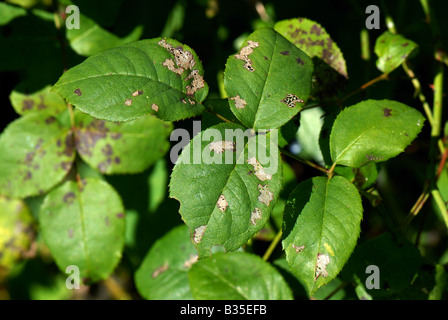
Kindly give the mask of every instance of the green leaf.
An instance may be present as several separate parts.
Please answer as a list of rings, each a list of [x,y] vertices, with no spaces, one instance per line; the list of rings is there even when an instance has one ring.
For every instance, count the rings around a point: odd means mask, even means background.
[[[0,137],[0,193],[7,196],[22,198],[42,194],[49,190],[62,180],[71,168],[75,156],[72,131],[64,122],[65,113],[55,116],[47,112],[40,112],[28,114],[10,123]]]
[[[376,65],[379,70],[385,73],[389,73],[401,65],[418,46],[415,42],[407,39],[401,35],[397,34],[393,34],[386,30],[382,35],[378,37],[376,41],[374,50],[378,58]]]
[[[65,102],[57,93],[50,92],[51,86],[49,85],[41,89],[31,93],[22,93],[21,90],[23,85],[18,85],[11,93],[9,98],[13,107],[18,114],[22,115],[27,113],[43,111],[44,110],[48,111],[54,114],[64,111],[67,107]]]
[[[143,30],[143,26],[136,26],[130,34],[122,38],[121,38],[110,32],[104,29],[93,20],[82,14],[79,15],[79,21],[80,29],[73,28],[71,29],[66,29],[66,36],[71,48],[80,55],[85,56],[89,56],[106,49],[115,47],[134,41],[138,40],[141,35]]]
[[[288,263],[293,273],[300,279],[311,296],[318,288],[334,279],[341,270],[355,247],[360,231],[360,224],[362,217],[362,206],[360,196],[355,186],[342,176],[336,176],[331,179],[320,177],[309,179],[299,184],[290,195],[285,207],[283,231],[283,245]]]
[[[268,27],[254,31],[246,40],[238,53],[229,57],[227,61],[224,77],[224,86],[229,99],[231,110],[246,127],[257,129],[272,129],[280,127],[287,122],[301,110],[303,105],[309,97],[311,89],[311,79],[313,68],[311,59],[302,51],[296,47],[278,33]]]
[[[190,241],[190,230],[184,225],[174,228],[157,241],[151,248],[145,257],[142,263],[135,274],[135,281],[138,291],[145,299],[152,300],[193,300],[190,288],[188,277],[188,271],[197,259],[197,251]]]
[[[204,80],[202,64],[194,51],[189,47],[175,40],[158,38],[138,41],[104,51],[90,57],[77,66],[67,71],[54,86],[52,90],[60,94],[69,102],[82,111],[98,118],[111,121],[126,121],[135,119],[145,114],[153,113],[162,120],[173,121],[183,119],[201,114],[203,110],[202,102],[208,93],[208,86]]]
[[[34,220],[30,211],[24,202],[18,199],[11,199],[1,196],[0,197],[0,281],[2,280],[3,270],[1,269],[6,269],[6,273],[13,267],[18,260],[22,258],[24,253],[28,250],[34,237]]]
[[[418,272],[420,266],[423,262],[418,249],[411,243],[404,239],[398,239],[389,233],[385,233],[363,243],[357,247],[342,273],[342,275],[346,281],[352,281],[353,277],[358,277],[363,284],[371,274],[366,272],[366,268],[370,265],[378,266],[379,274],[379,289],[371,290],[367,292],[374,298],[380,298],[400,293],[405,289],[410,289],[410,284],[415,281],[415,276]]]
[[[137,173],[143,171],[165,154],[171,144],[166,140],[172,129],[172,123],[165,122],[152,116],[143,116],[135,120],[123,123],[116,123],[108,122],[94,118],[86,114],[80,112],[76,112],[75,117],[76,128],[75,135],[75,145],[78,152],[84,161],[101,172],[107,174]]]
[[[346,63],[341,51],[337,45],[323,27],[317,22],[304,18],[294,18],[296,19],[283,20],[276,23],[274,28],[287,39],[293,43],[299,48],[308,54],[311,58],[318,57],[329,65],[339,73],[346,78],[348,77],[346,67]]]
[[[234,124],[224,123],[207,129],[197,135],[183,150],[173,170],[170,185],[170,197],[177,199],[181,203],[180,212],[182,218],[189,227],[192,235],[192,240],[198,250],[200,258],[210,256],[212,247],[216,245],[222,246],[228,251],[235,251],[247,242],[256,232],[260,231],[268,219],[276,202],[282,186],[282,171],[280,155],[272,132],[267,135],[250,136],[249,129],[245,133],[243,127]]]
[[[8,24],[11,21],[21,16],[26,16],[27,12],[24,8],[22,8],[11,5],[1,2],[0,5],[0,26]]]
[[[114,269],[120,260],[124,243],[125,226],[124,211],[120,196],[111,186],[102,180],[88,178],[79,182],[68,181],[52,191],[46,196],[39,213],[39,222],[43,238],[61,271],[65,272],[67,266],[76,265],[79,269],[83,282],[95,282],[107,278]]]
[[[188,274],[190,281],[191,290],[195,299],[200,300],[293,300],[291,291],[284,279],[276,269],[268,263],[264,261],[259,257],[245,252],[235,252],[228,254],[218,253],[207,259],[200,260],[192,266]]]
[[[343,110],[338,116],[335,121],[330,136],[330,147],[331,157],[335,165],[336,164],[354,167],[361,167],[369,163],[385,161],[396,156],[404,150],[417,136],[421,130],[425,119],[420,112],[408,106],[398,102],[389,100],[366,100]]]

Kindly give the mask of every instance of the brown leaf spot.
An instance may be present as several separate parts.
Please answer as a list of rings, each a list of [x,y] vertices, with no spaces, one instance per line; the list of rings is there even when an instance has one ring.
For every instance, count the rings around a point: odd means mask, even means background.
[[[46,124],[48,125],[56,121],[56,118],[52,116],[48,117],[45,121]]]
[[[64,203],[68,204],[69,205],[73,204],[74,200],[75,202],[76,196],[73,192],[69,192],[65,194],[63,198]]]
[[[302,65],[306,64],[305,63],[302,59],[298,57],[296,60],[298,64]]]
[[[101,150],[102,154],[106,156],[111,156],[113,154],[113,150],[111,145],[110,144],[106,144]]]
[[[72,228],[71,228],[67,230],[68,236],[71,240],[73,238],[73,234],[74,232]]]
[[[22,111],[24,111],[31,110],[32,109],[34,105],[34,101],[30,99],[25,99],[24,101],[23,99],[22,106]]]
[[[383,111],[383,116],[386,117],[390,117],[391,115],[391,111],[393,110],[386,108],[384,108]]]
[[[83,95],[82,94],[81,90],[78,88],[73,92],[79,96]]]
[[[116,216],[116,217],[120,219],[125,217],[124,213],[120,212],[121,213],[117,213]]]
[[[95,119],[88,125],[84,128],[78,129],[77,130],[75,138],[75,145],[77,150],[81,155],[86,156],[92,156],[92,150],[100,139],[104,139],[107,135],[109,130],[105,125],[105,122],[101,120]],[[117,137],[117,132],[114,137],[118,138]],[[119,135],[121,136],[121,132]]]
[[[290,54],[290,52],[288,51],[283,51],[281,52],[280,53],[280,54],[285,55],[286,55],[286,56]]]

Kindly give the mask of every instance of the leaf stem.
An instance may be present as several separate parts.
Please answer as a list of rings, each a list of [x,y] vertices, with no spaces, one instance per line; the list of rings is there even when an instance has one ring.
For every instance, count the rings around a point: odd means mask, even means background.
[[[374,84],[380,81],[389,79],[388,78],[388,73],[384,73],[379,76],[371,80],[364,84],[360,87],[354,91],[348,94],[341,99],[341,101],[344,101],[361,91],[362,91]]]
[[[291,158],[309,166],[322,172],[326,174],[328,174],[328,170],[325,168],[313,162],[299,157],[284,149],[280,149],[281,153]]]
[[[264,261],[268,261],[273,252],[280,241],[282,237],[282,230],[280,229],[268,248],[262,258]]]

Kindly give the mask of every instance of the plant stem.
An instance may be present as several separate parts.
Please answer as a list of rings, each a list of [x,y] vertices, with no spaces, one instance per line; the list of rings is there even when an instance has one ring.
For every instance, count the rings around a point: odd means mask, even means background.
[[[110,277],[104,280],[103,283],[113,298],[113,299],[118,300],[132,300],[131,296],[130,296],[113,276],[110,276]]]
[[[344,101],[350,97],[363,90],[364,90],[377,82],[381,81],[382,80],[387,80],[388,78],[388,74],[386,73],[384,73],[379,76],[371,80],[364,84],[356,90],[348,94],[341,99],[341,101]]]
[[[268,261],[271,255],[275,249],[277,245],[280,241],[282,237],[282,230],[279,230],[279,231],[275,237],[266,251],[262,258],[264,261]]]
[[[299,157],[284,149],[280,149],[281,153],[291,158],[309,166],[322,172],[326,174],[328,174],[328,170],[325,168],[313,162]]]

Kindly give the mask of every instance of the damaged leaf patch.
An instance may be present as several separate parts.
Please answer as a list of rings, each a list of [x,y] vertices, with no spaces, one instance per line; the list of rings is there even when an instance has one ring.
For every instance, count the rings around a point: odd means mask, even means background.
[[[176,121],[199,115],[203,112],[204,108],[202,104],[208,93],[208,86],[203,77],[204,73],[201,61],[191,48],[175,40],[157,38],[132,42],[127,44],[102,51],[88,58],[78,65],[66,71],[52,89],[81,111],[102,120],[111,121],[130,121],[148,114],[154,114],[153,105],[157,106],[156,116],[160,119],[167,121]],[[194,103],[184,104],[182,100],[187,101],[188,97]]]
[[[43,194],[62,180],[71,168],[75,155],[73,141],[73,135],[70,129],[62,124],[59,116],[54,116],[47,112],[40,112],[27,114],[11,123],[0,136],[0,193],[7,196],[21,198]]]
[[[227,60],[224,76],[224,87],[229,101],[230,109],[239,121],[248,128],[258,129],[274,129],[283,125],[293,118],[302,108],[301,104],[306,102],[310,95],[312,82],[313,64],[310,58],[302,51],[274,30],[269,28],[261,28],[250,34],[238,53],[230,56]]]
[[[318,288],[334,279],[342,269],[350,256],[356,245],[360,231],[360,225],[362,217],[362,206],[360,194],[355,186],[343,176],[335,176],[330,179],[323,177],[316,177],[300,183],[291,193],[285,206],[283,230],[283,246],[288,264],[293,273],[301,280],[311,296]]]
[[[75,141],[76,148],[82,159],[92,167],[105,174],[128,173],[136,173],[144,170],[154,163],[168,151],[169,145],[167,138],[171,132],[171,124],[160,120],[152,116],[144,116],[138,119],[124,123],[114,123],[96,119],[80,112],[75,112],[75,120],[76,124]]]
[[[255,48],[259,47],[259,43],[249,40],[246,46],[241,49],[239,53],[235,55],[236,59],[244,61],[245,63],[243,67],[249,71],[252,72],[256,69],[253,68],[252,61],[249,57],[253,52]]]

